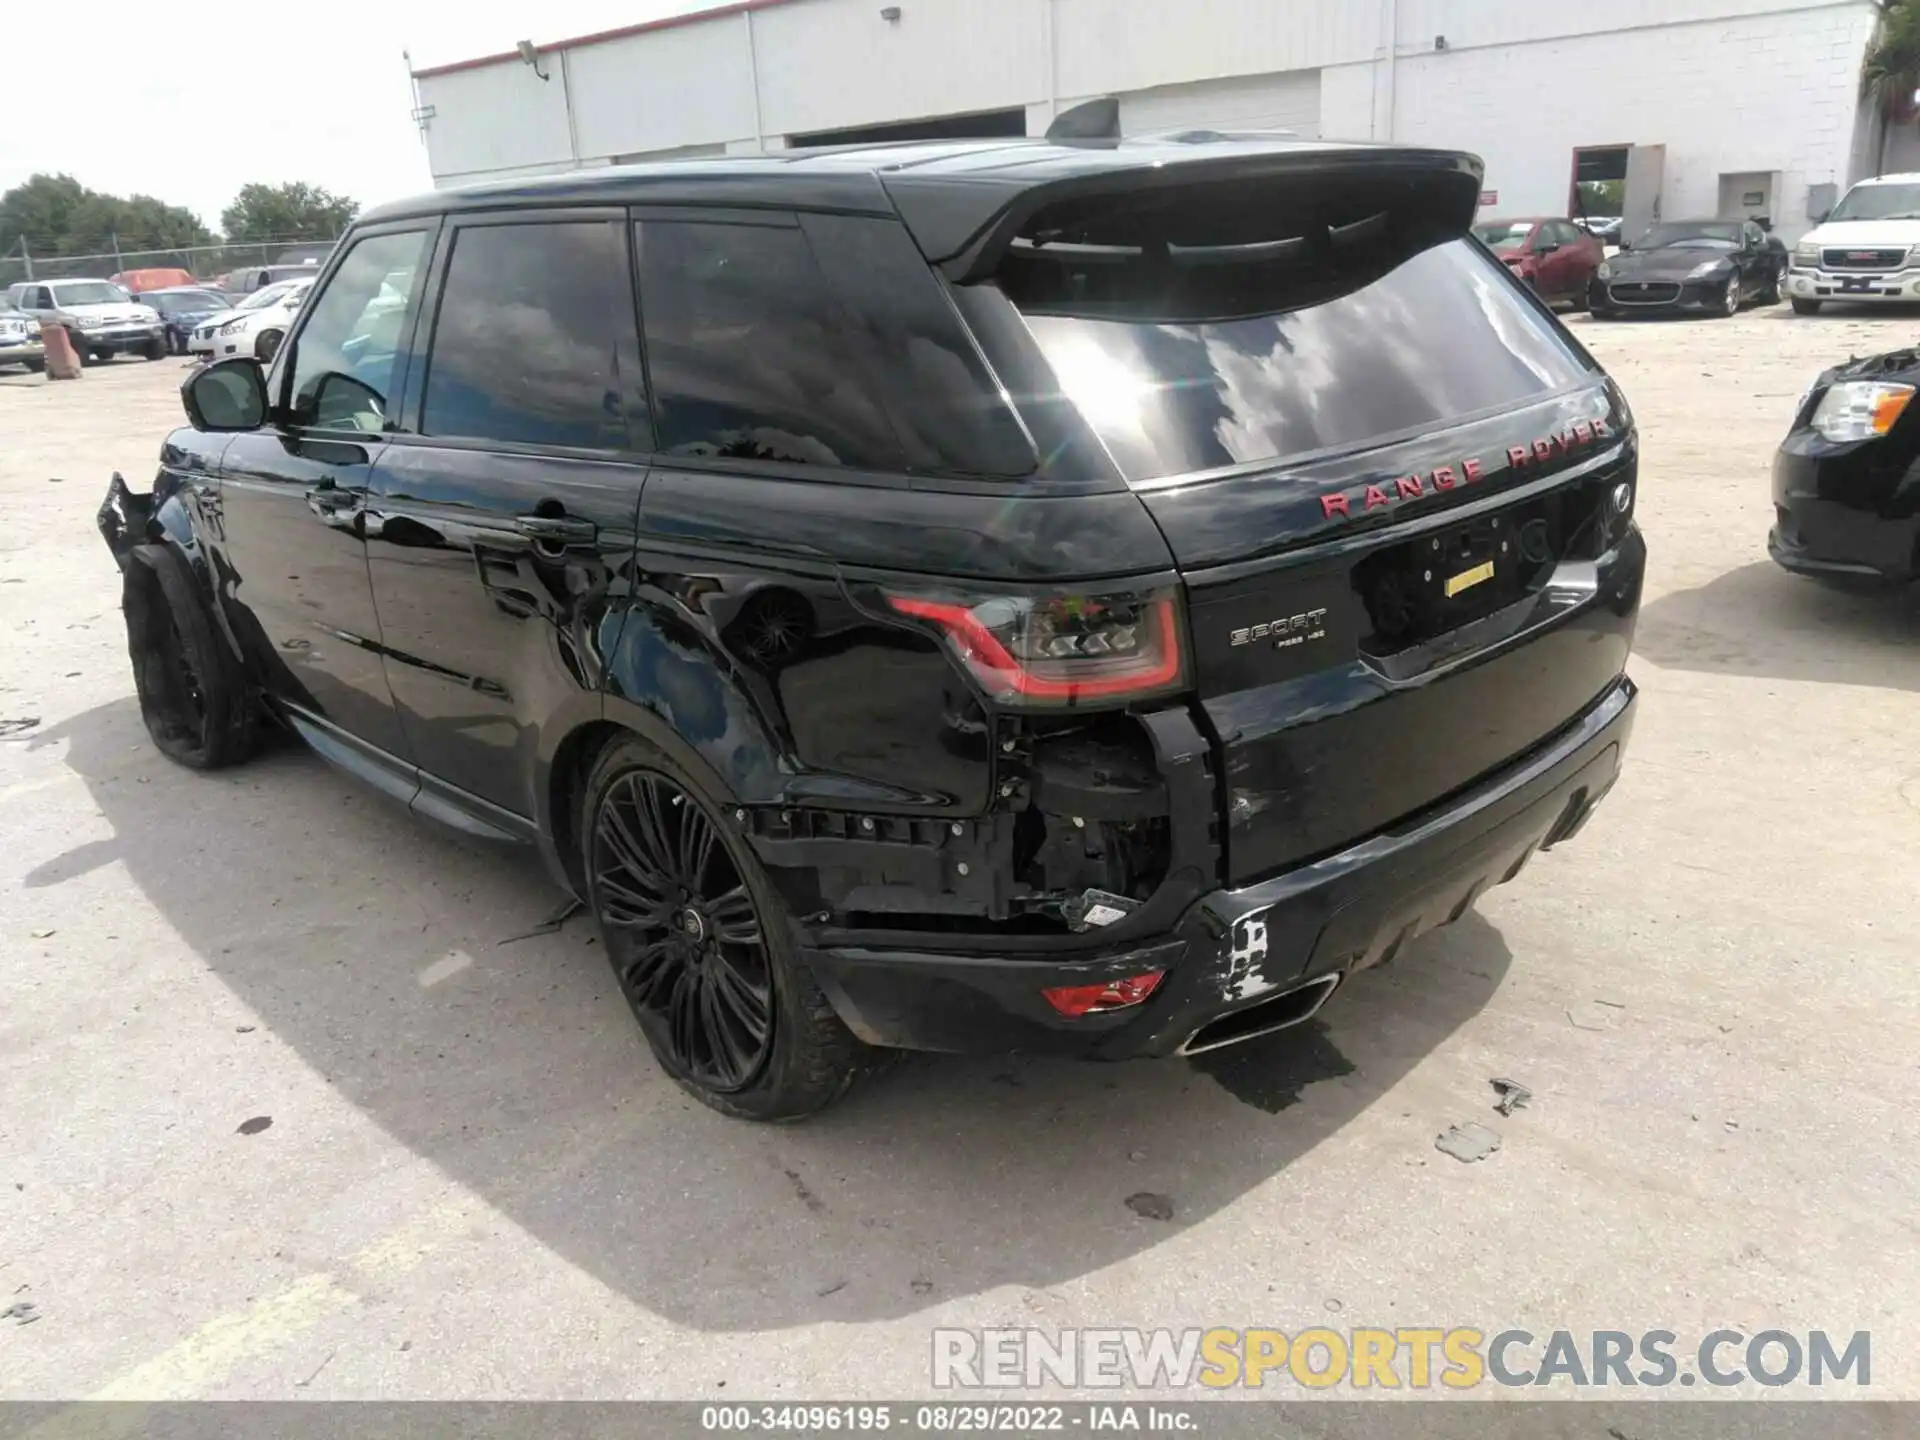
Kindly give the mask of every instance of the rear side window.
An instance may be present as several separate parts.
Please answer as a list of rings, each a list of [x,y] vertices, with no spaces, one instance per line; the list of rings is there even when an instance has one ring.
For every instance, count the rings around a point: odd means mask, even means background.
[[[614,220],[468,226],[455,235],[432,341],[420,426],[425,435],[592,449],[644,448],[644,418],[630,435],[626,396],[639,393],[637,337],[624,223]]]
[[[646,220],[638,225],[643,323],[660,453],[886,470],[901,468],[903,452],[861,358],[848,317],[817,267],[803,233],[793,226]]]
[[[1350,447],[1526,401],[1585,379],[1588,366],[1485,252],[1461,234],[1467,198],[1342,183],[1289,195],[1234,190],[1158,200],[1118,216],[1114,208],[1058,218],[1016,242],[996,280],[1024,318],[1059,383],[1129,480],[1147,480]]]

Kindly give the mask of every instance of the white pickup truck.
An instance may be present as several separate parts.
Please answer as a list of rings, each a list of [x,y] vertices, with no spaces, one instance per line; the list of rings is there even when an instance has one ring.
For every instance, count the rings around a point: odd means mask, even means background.
[[[1857,183],[1821,222],[1795,245],[1785,288],[1795,313],[1816,314],[1827,301],[1855,303],[1913,303],[1920,300],[1920,173],[1883,175]]]

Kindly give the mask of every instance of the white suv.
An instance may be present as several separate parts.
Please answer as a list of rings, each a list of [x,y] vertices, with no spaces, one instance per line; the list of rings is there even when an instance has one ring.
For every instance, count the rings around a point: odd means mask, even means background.
[[[168,354],[164,324],[155,310],[136,301],[120,286],[100,279],[72,279],[41,282],[20,282],[9,287],[8,295],[14,306],[37,321],[65,327],[81,364],[112,358],[115,354],[138,353],[149,359],[162,359]]]
[[[1855,184],[1835,208],[1795,246],[1785,288],[1795,313],[1815,314],[1826,300],[1854,302],[1913,302],[1920,299],[1920,174],[1907,173],[1879,176]]]

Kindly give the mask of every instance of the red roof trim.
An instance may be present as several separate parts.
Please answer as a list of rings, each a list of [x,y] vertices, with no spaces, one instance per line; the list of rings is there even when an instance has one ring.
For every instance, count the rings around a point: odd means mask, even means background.
[[[554,41],[537,47],[543,53],[575,48],[651,32],[675,28],[791,3],[793,0],[735,0],[727,4],[632,25]],[[416,80],[518,60],[518,51],[492,54],[415,70],[411,72]]]

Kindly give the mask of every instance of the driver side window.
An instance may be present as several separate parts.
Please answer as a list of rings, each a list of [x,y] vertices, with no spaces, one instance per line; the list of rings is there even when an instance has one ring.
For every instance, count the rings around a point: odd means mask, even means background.
[[[427,230],[383,233],[358,240],[322,289],[308,292],[301,308],[310,312],[298,336],[291,369],[290,407],[297,422],[321,427],[379,431],[391,413],[393,369],[404,321],[427,256]]]

